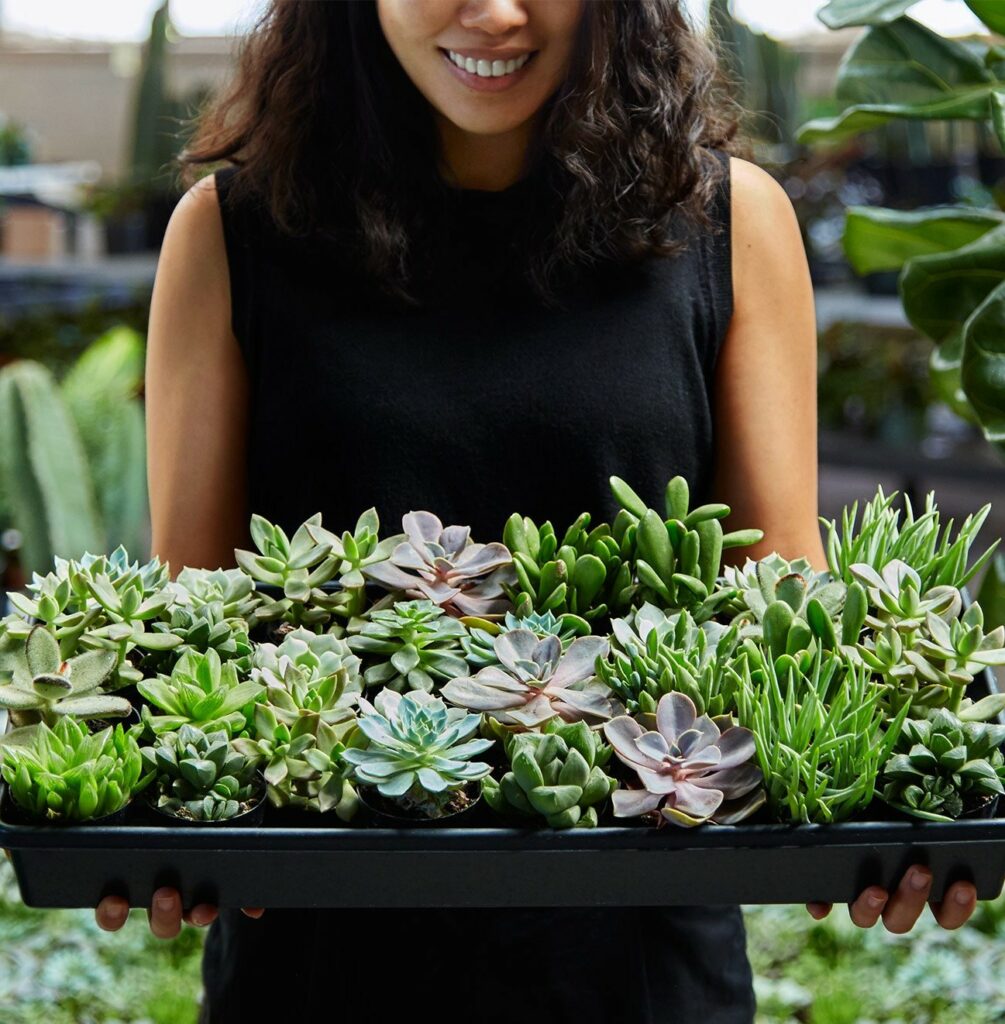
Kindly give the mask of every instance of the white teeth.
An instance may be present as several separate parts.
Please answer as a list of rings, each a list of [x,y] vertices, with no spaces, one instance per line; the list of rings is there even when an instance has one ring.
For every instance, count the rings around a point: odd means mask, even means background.
[[[507,74],[511,74],[526,63],[532,54],[525,54],[517,58],[506,61],[498,60],[490,61],[483,59],[476,60],[462,55],[454,51],[447,51],[451,61],[464,70],[482,77],[499,77]]]

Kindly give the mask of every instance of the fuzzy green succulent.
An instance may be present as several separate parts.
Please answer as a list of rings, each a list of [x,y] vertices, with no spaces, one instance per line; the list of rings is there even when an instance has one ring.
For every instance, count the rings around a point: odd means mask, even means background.
[[[881,781],[883,801],[905,813],[927,820],[940,821],[954,820],[963,814],[969,801],[1005,793],[1005,756],[1001,748],[1005,740],[1005,725],[963,721],[946,708],[935,708],[923,719],[908,719],[890,757],[884,765]]]
[[[371,703],[362,697],[358,727],[368,742],[366,746],[346,749],[342,756],[353,768],[351,777],[358,782],[375,787],[382,796],[399,804],[407,811],[419,811],[424,817],[434,818],[443,814],[455,791],[488,775],[491,769],[489,764],[471,759],[494,745],[495,740],[472,737],[479,727],[482,716],[447,706],[441,698],[420,690],[403,693],[384,687]]]
[[[85,724],[63,715],[52,728],[41,722],[26,743],[0,748],[0,769],[16,804],[32,817],[51,822],[92,820],[118,811],[152,779],[153,772],[145,769],[144,761],[134,735],[119,723],[92,734]]]
[[[698,625],[687,610],[668,614],[649,602],[625,617],[612,620],[611,659],[597,661],[598,676],[624,703],[629,714],[654,715],[659,699],[666,693],[675,691],[687,694],[701,714],[717,716],[735,711],[735,694],[740,679],[730,667],[740,628],[740,623],[723,624],[710,620]]]
[[[514,513],[506,522],[503,535],[504,543],[512,552],[516,580],[505,587],[518,615],[524,618],[533,612],[555,614],[564,618],[573,616],[588,623],[628,610],[635,589],[629,562],[634,528],[627,513],[618,517],[613,527],[603,522],[590,529],[590,513],[581,513],[560,539],[549,520],[539,527],[531,518]],[[579,636],[588,633],[589,628],[579,630]]]
[[[362,616],[350,620],[347,626],[349,647],[354,652],[364,656],[369,664],[364,673],[365,685],[374,687],[383,685],[399,691],[412,690],[433,691],[442,681],[469,673],[461,641],[469,634],[464,623],[433,602],[425,599],[394,601],[391,607],[374,606]]]
[[[96,650],[86,651],[67,660],[61,658],[58,640],[46,625],[38,623],[30,631],[24,645],[24,661],[27,671],[16,682],[14,673],[0,669],[0,680],[7,678],[9,682],[0,685],[0,708],[9,709],[13,726],[25,726],[40,721],[52,726],[61,716],[73,715],[80,719],[119,717],[129,714],[131,706],[127,699],[101,692],[101,686],[114,670],[117,660],[117,652],[110,650]]]
[[[614,496],[636,526],[634,538],[633,572],[638,582],[639,599],[667,609],[687,609],[699,624],[712,617],[735,596],[734,591],[718,585],[723,549],[753,544],[763,539],[763,531],[751,529],[723,533],[719,520],[729,515],[730,507],[719,503],[704,504],[691,510],[689,485],[684,477],[676,476],[667,483],[662,514],[648,507],[638,494],[619,477],[610,477]]]
[[[513,733],[506,738],[505,748],[510,768],[499,781],[487,776],[483,784],[485,799],[493,809],[502,814],[511,813],[519,817],[543,819],[550,828],[595,827],[598,823],[597,807],[618,787],[617,780],[602,771],[612,755],[612,748],[602,741],[599,732],[592,730],[583,722],[565,723],[553,718],[543,726],[541,732]]]
[[[191,725],[182,725],[178,731],[161,734],[155,745],[142,748],[141,752],[148,767],[156,773],[153,788],[156,792],[155,807],[179,817],[200,821],[218,821],[232,818],[243,812],[260,796],[262,783],[253,758],[249,758],[233,747],[230,737],[224,730],[207,732]]]
[[[502,622],[489,622],[485,620],[467,620],[469,634],[460,638],[468,665],[478,668],[498,663],[495,652],[495,637],[515,629],[530,629],[539,639],[553,634],[559,636],[564,651],[576,637],[590,634],[590,624],[580,617],[570,614],[555,616],[551,611],[543,612],[532,612],[522,617],[509,611]]]
[[[212,647],[204,653],[189,651],[175,665],[170,675],[161,675],[156,678],[141,681],[136,688],[149,704],[164,713],[157,715],[145,704],[141,710],[141,718],[147,730],[154,735],[180,728],[184,724],[195,725],[208,731],[222,729],[232,735],[242,730],[248,721],[243,709],[264,694],[265,687],[257,680],[241,681],[233,662],[222,662],[218,653]]]

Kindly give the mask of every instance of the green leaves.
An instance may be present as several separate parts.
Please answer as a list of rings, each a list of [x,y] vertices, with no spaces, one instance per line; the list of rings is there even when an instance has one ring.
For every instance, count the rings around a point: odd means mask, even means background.
[[[885,23],[900,17],[919,0],[830,0],[817,12],[817,16],[828,28],[835,29],[850,26]]]

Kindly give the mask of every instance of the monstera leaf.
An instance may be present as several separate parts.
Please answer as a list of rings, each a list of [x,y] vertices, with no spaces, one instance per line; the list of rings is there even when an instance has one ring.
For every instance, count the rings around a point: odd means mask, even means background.
[[[828,27],[834,29],[852,26],[881,24],[897,19],[918,2],[918,0],[831,0],[818,13],[818,18]]]

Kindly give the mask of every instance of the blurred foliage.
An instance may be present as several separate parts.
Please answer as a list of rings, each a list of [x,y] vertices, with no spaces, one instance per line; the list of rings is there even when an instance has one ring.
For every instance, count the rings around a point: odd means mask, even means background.
[[[31,146],[27,130],[23,124],[8,119],[0,112],[0,166],[12,166],[29,164],[32,160]]]

